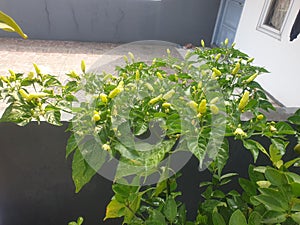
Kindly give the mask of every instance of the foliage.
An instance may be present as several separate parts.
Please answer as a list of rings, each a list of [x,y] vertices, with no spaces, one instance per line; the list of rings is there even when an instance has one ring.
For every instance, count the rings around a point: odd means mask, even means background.
[[[27,36],[18,25],[11,17],[4,13],[5,12],[0,11],[0,29],[1,29],[8,32],[15,32],[19,34],[19,35],[25,39],[27,39]]]
[[[23,74],[11,72],[9,77],[0,76],[1,98],[9,104],[0,121],[10,121],[23,126],[33,120],[38,121],[44,120],[53,125],[61,125],[61,112],[72,114],[72,120],[68,129],[71,133],[66,150],[66,157],[73,155],[72,174],[77,193],[81,190],[104,164],[114,159],[118,160],[113,187],[114,195],[107,207],[105,219],[124,217],[123,223],[136,225],[175,224],[249,225],[264,224],[298,224],[300,219],[299,175],[288,170],[298,164],[300,158],[295,158],[287,162],[283,160],[288,144],[287,135],[298,135],[298,131],[292,127],[290,123],[295,127],[300,126],[300,111],[290,118],[289,123],[268,121],[264,112],[274,109],[260,85],[254,80],[258,75],[267,72],[264,68],[252,65],[253,59],[231,46],[227,46],[226,41],[222,48],[207,49],[202,41],[203,46],[187,53],[184,60],[175,59],[168,50],[166,58],[157,58],[150,62],[136,61],[133,55],[125,56],[125,66],[116,67],[115,75],[104,73],[100,74],[86,73],[84,61],[82,65],[82,76],[73,71],[68,74],[69,80],[63,84],[55,76],[42,73],[36,64],[35,73]],[[181,151],[189,152],[196,156],[202,169],[207,166],[212,175],[212,180],[200,183],[200,187],[205,188],[195,221],[187,221],[185,204],[177,200],[181,193],[177,188],[177,179],[180,175],[178,171],[174,171],[167,159]],[[259,166],[249,165],[249,179],[239,177],[239,183],[244,192],[240,193],[235,190],[225,193],[222,188],[239,174],[222,172],[230,156],[227,137],[232,137],[243,144],[244,148],[251,152],[255,164],[260,154],[268,158],[271,166]],[[135,142],[136,137],[147,139],[147,133],[156,126],[156,139],[151,141]],[[267,147],[256,141],[255,136],[268,138],[271,144]],[[147,181],[154,175],[159,176],[156,185]],[[83,100],[82,92],[89,98]],[[300,151],[299,143],[294,150]]]

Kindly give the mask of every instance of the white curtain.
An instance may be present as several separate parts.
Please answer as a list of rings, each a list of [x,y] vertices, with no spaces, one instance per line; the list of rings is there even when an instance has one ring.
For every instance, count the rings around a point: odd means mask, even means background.
[[[291,2],[291,0],[272,0],[275,1],[275,4],[272,4],[274,8],[273,11],[273,13],[270,19],[270,23],[275,29],[280,30],[281,30],[282,25],[286,15],[288,9]],[[272,10],[271,8],[270,10]]]

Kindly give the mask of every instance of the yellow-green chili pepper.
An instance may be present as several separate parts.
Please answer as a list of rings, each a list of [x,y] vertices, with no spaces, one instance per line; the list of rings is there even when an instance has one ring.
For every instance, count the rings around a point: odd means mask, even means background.
[[[162,105],[163,108],[170,108],[171,106],[171,104],[167,102],[164,102]]]
[[[117,87],[111,91],[108,96],[111,100],[112,99],[116,97],[122,90],[122,88],[118,87]]]
[[[41,72],[38,66],[34,63],[33,64],[34,68],[36,72],[36,74],[41,75]]]
[[[205,47],[205,43],[203,39],[201,41],[201,46],[204,48]]]
[[[133,54],[134,53],[128,52],[128,54],[132,61],[133,63],[135,60],[135,58]]]
[[[294,147],[294,151],[299,154],[300,154],[300,143],[299,143]]]
[[[225,46],[227,46],[229,42],[229,39],[227,37],[224,42]]]
[[[176,90],[172,89],[169,91],[165,94],[164,94],[162,98],[165,100],[169,100],[175,93],[175,91]]]
[[[198,104],[194,101],[189,101],[187,104],[188,106],[196,112],[197,112],[198,108]]]
[[[149,105],[153,105],[159,101],[161,100],[162,96],[162,94],[160,94],[160,95],[154,98],[153,98],[149,101]]]
[[[8,83],[9,83],[9,79],[8,81],[7,77],[4,76],[0,76],[0,78],[3,82]]]
[[[219,109],[216,105],[212,104],[211,106],[210,104],[210,109],[213,115],[214,113],[215,115],[219,113]]]
[[[217,76],[219,76],[223,73],[221,71],[214,67],[213,69],[212,67],[212,71],[215,72]]]
[[[238,108],[240,111],[244,110],[244,109],[248,103],[249,99],[249,93],[250,95],[249,91],[245,91],[239,103]]]
[[[240,64],[238,61],[235,65],[235,66],[231,73],[233,75],[235,75],[239,72],[240,68]]]
[[[207,108],[206,109],[207,104],[207,100],[206,99],[202,99],[200,103],[199,102],[198,112],[202,114],[206,112]]]
[[[217,97],[213,98],[210,102],[210,104],[214,104],[218,102],[219,101],[219,97]]]
[[[249,58],[247,61],[247,63],[250,63],[254,61],[254,58]]]
[[[101,93],[100,96],[100,98],[103,103],[107,103],[108,102],[107,95],[105,93]]]
[[[255,78],[256,80],[257,75],[258,77],[258,72],[255,73],[248,78],[245,82],[245,83],[249,83],[253,81]]]
[[[221,53],[219,53],[215,56],[215,60],[218,61],[220,59],[221,55]]]
[[[263,114],[259,114],[259,116],[258,114],[256,118],[259,120],[261,120],[265,117],[264,116]]]
[[[135,76],[135,80],[138,81],[139,81],[140,77],[140,73],[139,70],[136,70]]]
[[[83,59],[81,62],[81,69],[83,73],[85,73],[86,67],[85,61]]]
[[[145,83],[145,85],[148,89],[149,90],[152,92],[154,92],[154,90],[153,86],[149,83]]]

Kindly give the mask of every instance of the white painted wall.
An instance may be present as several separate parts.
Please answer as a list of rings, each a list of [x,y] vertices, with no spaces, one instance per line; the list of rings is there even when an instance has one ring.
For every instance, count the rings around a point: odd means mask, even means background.
[[[281,41],[278,40],[266,34],[256,30],[260,15],[264,4],[264,0],[246,0],[238,29],[236,35],[235,41],[238,48],[256,59],[254,63],[258,65],[263,66],[271,72],[270,74],[262,74],[257,80],[262,86],[262,87],[287,107],[300,107],[300,35],[292,42],[289,41],[289,35],[299,9],[300,9],[300,0],[294,0],[294,2],[283,31]]]

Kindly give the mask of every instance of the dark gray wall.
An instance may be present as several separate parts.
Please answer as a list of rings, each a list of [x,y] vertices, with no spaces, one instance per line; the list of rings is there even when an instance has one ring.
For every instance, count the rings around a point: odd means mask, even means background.
[[[220,0],[115,0],[13,0],[0,0],[0,9],[14,18],[21,26],[31,39],[73,40],[86,41],[111,42],[128,42],[140,40],[161,40],[173,42],[181,44],[190,43],[199,44],[199,39],[204,39],[207,43],[211,42],[214,27],[220,2]],[[11,34],[7,34],[1,31],[0,36],[16,36]]]
[[[43,122],[39,125],[32,122],[25,127],[19,127],[13,124],[0,122],[0,225],[67,225],[67,222],[81,215],[86,218],[85,225],[114,225],[121,224],[120,220],[109,220],[105,222],[102,221],[105,214],[105,209],[113,194],[111,188],[111,182],[97,175],[77,194],[74,193],[75,189],[71,177],[71,159],[65,160],[65,148],[69,134],[65,132],[67,124],[62,127],[55,127]],[[183,194],[180,198],[182,202],[186,203],[188,211],[188,218],[193,220],[196,216],[198,203],[201,198],[201,193],[204,189],[199,189],[199,182],[210,180],[210,175],[207,170],[199,173],[197,159],[192,158],[181,171],[183,175],[180,177],[178,187]],[[231,156],[225,169],[226,172],[238,172],[241,177],[247,177],[247,171],[249,163],[252,163],[252,157],[249,151],[243,149],[242,142],[231,139],[229,139]],[[239,190],[236,180],[223,188],[228,191],[233,188]],[[289,158],[298,156],[291,149],[296,144],[296,140],[292,139],[293,143],[289,147]],[[263,165],[267,160],[261,156],[256,164]],[[258,140],[265,145],[269,144],[261,138]]]

